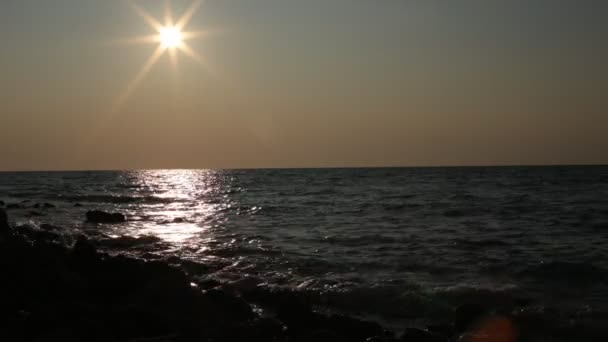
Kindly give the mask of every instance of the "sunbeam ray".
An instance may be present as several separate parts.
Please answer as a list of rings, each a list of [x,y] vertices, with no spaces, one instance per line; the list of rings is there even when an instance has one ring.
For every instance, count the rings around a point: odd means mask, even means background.
[[[165,13],[165,25],[168,26],[173,26],[173,14],[171,6],[170,0],[166,0],[164,1]]]
[[[132,0],[128,0],[129,5],[130,5],[135,12],[141,17],[153,28],[158,31],[163,27],[162,23],[156,19],[147,12]]]
[[[119,97],[112,107],[111,113],[118,111],[122,105],[123,105],[140,83],[145,77],[153,66],[163,54],[165,50],[162,46],[159,46],[148,59],[133,79],[129,83],[125,90]]]
[[[159,34],[152,34],[154,35],[149,35],[136,37],[116,39],[111,40],[102,44],[106,45],[134,45],[143,44],[160,43]]]
[[[170,61],[172,68],[174,71],[177,70],[177,50],[174,48],[172,48],[168,50],[170,59]]]
[[[177,28],[180,30],[184,28],[189,22],[197,10],[201,5],[202,4],[202,0],[195,0],[188,10],[182,16],[177,22],[175,26]]]

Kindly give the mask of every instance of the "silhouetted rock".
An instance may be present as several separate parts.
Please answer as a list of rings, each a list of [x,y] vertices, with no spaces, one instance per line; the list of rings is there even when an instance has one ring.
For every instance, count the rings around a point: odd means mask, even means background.
[[[76,203],[72,206],[77,207],[82,207],[82,204],[80,203]]]
[[[99,245],[104,248],[115,249],[125,249],[148,244],[153,244],[162,241],[161,239],[155,236],[149,235],[137,237],[127,236],[122,236],[115,238],[104,239],[99,241]]]
[[[80,263],[86,263],[91,261],[97,259],[97,251],[94,245],[84,236],[80,236],[77,240],[72,249],[71,254],[74,260],[78,261]]]
[[[347,341],[362,341],[362,342],[371,337],[382,336],[386,336],[387,332],[382,327],[376,323],[361,320],[341,315],[333,315],[322,319],[320,325],[324,330],[336,332],[340,336],[345,337]]]
[[[20,204],[16,203],[11,203],[6,206],[7,209],[20,209],[23,207]]]
[[[93,223],[111,223],[109,224],[117,223],[121,223],[126,222],[126,218],[123,214],[117,213],[109,213],[101,211],[95,210],[93,211],[88,211],[86,214],[86,221]]]
[[[202,298],[202,305],[215,308],[215,312],[213,313],[214,319],[218,319],[224,321],[245,321],[253,318],[254,316],[253,310],[249,304],[243,300],[222,290],[216,289],[211,289],[204,292]]]
[[[53,204],[49,203],[43,203],[42,206],[44,208],[55,208],[57,207]]]
[[[0,201],[0,207],[3,207],[5,204],[5,202],[1,200]]]
[[[415,328],[407,328],[404,332],[401,337],[401,342],[447,342],[448,338],[441,334],[436,332],[432,332]]]
[[[465,331],[474,323],[481,318],[482,318],[485,313],[485,309],[481,305],[472,303],[467,303],[469,304],[464,304],[456,308],[455,313],[455,328],[457,332],[461,332]]]
[[[0,208],[0,236],[4,235],[8,235],[10,231],[10,228],[8,222],[8,217],[6,212],[4,209]]]
[[[49,224],[41,224],[40,227],[41,230],[52,231],[59,231],[63,230],[63,228]]]

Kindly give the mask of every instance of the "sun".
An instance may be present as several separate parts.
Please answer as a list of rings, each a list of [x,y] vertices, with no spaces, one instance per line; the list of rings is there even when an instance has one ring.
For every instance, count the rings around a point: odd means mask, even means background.
[[[177,48],[183,45],[183,35],[179,28],[175,27],[166,26],[159,29],[159,37],[162,47],[166,49],[169,48]]]
[[[156,49],[129,83],[124,91],[115,102],[112,107],[112,112],[116,112],[121,105],[125,102],[155,64],[167,51],[172,65],[176,70],[177,66],[178,53],[182,53],[198,62],[209,70],[206,60],[193,49],[190,46],[187,41],[197,38],[202,38],[208,35],[209,31],[188,31],[184,30],[191,20],[199,8],[203,0],[194,0],[189,8],[176,20],[173,19],[170,0],[164,0],[165,6],[164,23],[150,14],[133,0],[126,0],[131,7],[155,32],[155,34],[127,39],[127,43],[147,43],[158,44]]]

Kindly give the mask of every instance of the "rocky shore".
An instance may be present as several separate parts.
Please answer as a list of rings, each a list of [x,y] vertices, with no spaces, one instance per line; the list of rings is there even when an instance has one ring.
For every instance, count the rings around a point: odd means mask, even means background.
[[[0,208],[0,265],[2,276],[0,283],[0,341],[303,341],[436,342],[459,341],[604,341],[607,335],[602,331],[590,330],[578,323],[560,326],[533,312],[488,308],[478,303],[468,303],[461,306],[445,322],[423,328],[406,327],[397,333],[386,330],[378,324],[347,316],[318,312],[310,302],[287,291],[270,291],[256,287],[228,288],[216,283],[200,283],[186,273],[162,260],[149,261],[118,255],[110,255],[99,250],[99,242],[81,235],[74,243],[67,244],[56,231],[59,227],[43,226],[39,228],[10,226],[6,211]],[[117,222],[121,218],[114,214],[94,212],[85,218],[90,221]],[[137,239],[132,239],[121,243],[138,243]],[[200,264],[198,271],[205,268]]]

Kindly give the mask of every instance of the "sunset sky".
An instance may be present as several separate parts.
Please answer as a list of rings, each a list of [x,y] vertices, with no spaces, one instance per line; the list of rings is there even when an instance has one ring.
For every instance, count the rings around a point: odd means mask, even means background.
[[[291,167],[483,165],[528,164],[608,164],[608,2],[601,0],[449,0],[206,0],[185,28],[208,33],[187,42],[205,63],[178,52],[176,67],[165,53],[127,96],[121,97],[158,44],[125,44],[130,38],[156,33],[124,0],[1,0],[0,5],[0,170]],[[134,2],[162,21],[165,5],[164,0],[140,0]],[[173,13],[176,18],[190,7],[191,0],[172,0]]]

